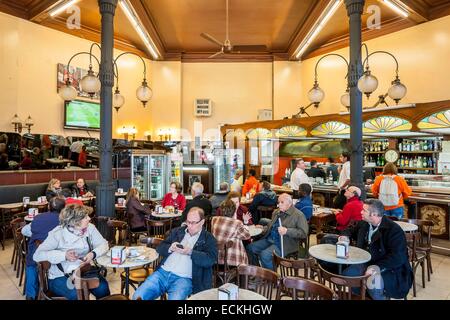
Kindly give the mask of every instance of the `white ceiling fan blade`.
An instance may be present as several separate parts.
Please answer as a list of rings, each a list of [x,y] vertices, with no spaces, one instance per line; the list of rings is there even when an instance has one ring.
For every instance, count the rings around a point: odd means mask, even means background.
[[[219,56],[225,53],[222,51],[220,51],[208,57],[209,58],[214,58]]]
[[[210,35],[206,33],[201,33],[200,35],[207,40],[216,44],[220,46],[221,48],[223,45],[223,44],[217,40],[217,39]]]

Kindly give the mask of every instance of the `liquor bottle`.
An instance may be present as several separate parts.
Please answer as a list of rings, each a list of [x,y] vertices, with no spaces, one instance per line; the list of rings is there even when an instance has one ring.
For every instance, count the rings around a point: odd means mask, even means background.
[[[421,168],[423,165],[422,159],[420,155],[417,159],[416,163],[416,167],[418,168]]]
[[[428,167],[428,161],[426,157],[424,157],[423,160],[423,167],[426,168]]]
[[[424,141],[423,145],[423,149],[424,151],[428,151],[428,142]]]
[[[381,166],[381,162],[380,155],[379,154],[376,161],[376,165],[378,166]]]
[[[433,142],[431,139],[429,142],[428,149],[431,151],[435,150],[434,149]]]
[[[433,168],[434,166],[433,160],[432,157],[429,157],[428,162],[428,166],[429,168]]]
[[[407,156],[405,156],[405,160],[404,165],[405,167],[409,167],[409,157]]]
[[[402,167],[404,166],[404,159],[403,154],[400,158],[399,166]]]
[[[402,151],[402,143],[401,141],[398,145],[399,152],[400,151]]]

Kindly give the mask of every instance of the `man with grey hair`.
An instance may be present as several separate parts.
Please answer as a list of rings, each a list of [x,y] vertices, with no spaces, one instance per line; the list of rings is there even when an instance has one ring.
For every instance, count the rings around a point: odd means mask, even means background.
[[[413,274],[409,261],[407,245],[405,234],[399,225],[384,215],[384,207],[382,202],[376,199],[368,199],[364,201],[361,213],[363,220],[358,222],[357,224],[343,231],[341,237],[347,236],[356,241],[356,246],[362,249],[369,251],[371,255],[371,260],[365,264],[353,265],[344,270],[344,275],[351,276],[359,276],[364,274],[368,275],[375,276],[375,270],[380,270],[383,281],[377,281],[373,284],[368,280],[368,291],[373,300],[383,300],[387,298],[394,298],[398,299],[406,297],[411,287]]]
[[[203,194],[204,188],[202,184],[198,182],[195,182],[191,187],[191,192],[193,199],[187,203],[182,215],[182,222],[184,222],[190,209],[194,207],[198,207],[204,210],[205,217],[211,216],[212,210],[212,206],[210,200]]]
[[[220,205],[226,198],[229,193],[229,184],[226,182],[221,182],[219,186],[219,191],[214,194],[210,199],[213,211],[213,213],[214,215],[216,210]]]
[[[251,264],[258,265],[258,257],[262,267],[273,270],[273,251],[280,256],[285,256],[299,251],[299,239],[305,239],[308,235],[308,224],[306,219],[302,212],[295,208],[293,205],[292,197],[285,193],[278,197],[278,209],[273,212],[272,219],[265,230],[261,239],[250,244],[247,248],[249,259]],[[283,253],[281,250],[283,247]],[[281,244],[282,240],[283,246]]]

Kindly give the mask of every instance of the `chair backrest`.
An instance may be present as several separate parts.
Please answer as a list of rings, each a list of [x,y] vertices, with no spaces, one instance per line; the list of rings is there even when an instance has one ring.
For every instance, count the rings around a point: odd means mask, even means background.
[[[291,294],[292,299],[295,300],[301,298],[301,300],[331,300],[336,299],[335,293],[329,288],[322,284],[312,280],[302,278],[292,277],[288,277],[283,279],[283,286],[288,289]]]
[[[278,272],[282,278],[291,277],[296,277],[311,278],[314,273],[313,270],[315,267],[315,259],[311,258],[301,259],[297,259],[295,260],[283,258],[277,255],[274,250],[273,254],[273,258],[275,269],[280,271]]]
[[[335,292],[340,300],[351,300],[357,298],[352,292],[353,288],[360,288],[360,293],[359,300],[365,300],[366,294],[366,286],[368,275],[359,276],[351,277],[340,275],[334,274],[325,270],[319,265],[319,282],[326,285]]]
[[[107,221],[107,226],[112,229],[113,238],[111,242],[111,244],[120,245],[125,245],[127,228],[128,228],[128,224],[126,222],[118,220],[113,220],[111,219]]]
[[[402,219],[402,221],[409,223],[414,224],[418,226],[418,232],[420,232],[416,235],[420,238],[416,239],[418,240],[418,245],[420,246],[424,246],[431,247],[432,238],[431,237],[432,233],[432,229],[434,225],[433,221],[428,220],[414,219]]]
[[[149,241],[147,245],[149,247],[155,249],[159,246],[162,241],[163,243],[163,239],[155,237],[151,237],[150,239],[149,237]],[[159,254],[158,259],[157,259],[152,262],[151,265],[154,271],[158,267],[163,259],[163,256]]]
[[[170,230],[172,222],[171,219],[157,220],[152,220],[148,219],[150,220],[146,220],[148,235],[150,237],[154,237],[162,239],[164,239],[166,232]]]
[[[230,241],[222,242],[217,242],[217,246],[219,251],[223,251],[224,263],[219,265],[219,261],[216,262],[215,267],[215,274],[216,278],[219,278],[223,284],[229,281],[229,275],[230,277],[232,271],[228,264],[228,252],[229,248],[233,247],[234,243],[232,240],[228,240]]]
[[[11,221],[15,218],[15,214],[16,215],[23,212],[23,206],[17,206],[19,207],[8,209],[0,209],[0,215],[1,213],[0,220],[0,225],[5,226],[9,225]]]
[[[82,265],[74,271],[74,285],[77,292],[77,299],[80,300],[89,300],[90,290],[97,288],[100,284],[100,281],[98,277],[88,278],[83,278],[82,276],[82,272],[90,267],[89,263],[84,265]]]
[[[257,213],[260,218],[266,218],[271,219],[272,217],[273,211],[277,208],[274,206],[258,206],[257,209]]]
[[[238,265],[238,287],[245,289],[249,289],[249,277],[254,277],[256,282],[254,291],[270,300],[274,299],[273,298],[273,290],[278,290],[279,278],[278,274],[271,270],[251,265]]]
[[[417,230],[418,231],[410,232],[406,232],[405,235],[407,241],[408,251],[410,262],[413,262],[417,260],[417,247],[420,236],[420,232]]]

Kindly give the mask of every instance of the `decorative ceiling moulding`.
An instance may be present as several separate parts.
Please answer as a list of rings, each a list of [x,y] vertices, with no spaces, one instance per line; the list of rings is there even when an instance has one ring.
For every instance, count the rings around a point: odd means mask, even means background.
[[[436,7],[432,7],[429,11],[429,16],[430,20],[432,20],[440,18],[445,16],[450,15],[450,1],[448,1]]]

